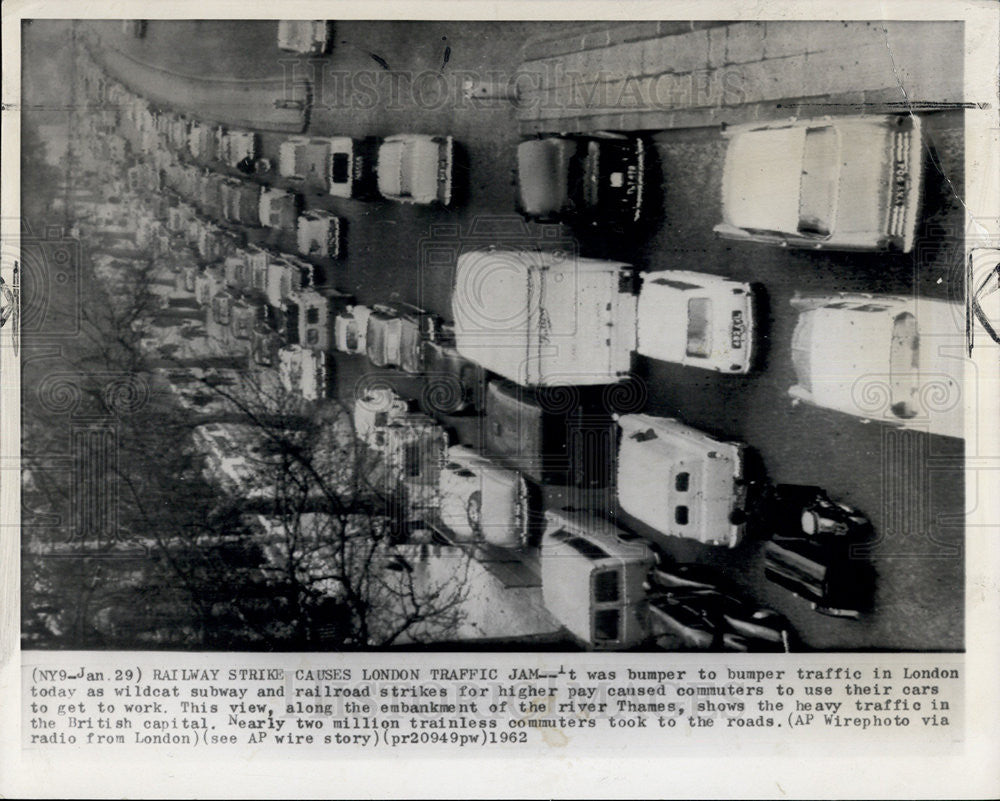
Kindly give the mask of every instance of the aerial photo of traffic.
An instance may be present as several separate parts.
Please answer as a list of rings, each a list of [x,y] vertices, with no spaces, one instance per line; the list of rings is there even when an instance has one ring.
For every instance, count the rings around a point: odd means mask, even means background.
[[[965,443],[974,426],[967,397],[962,23],[937,22],[463,22],[216,20],[34,20],[23,26],[22,200],[19,343],[22,374],[22,647],[44,649],[304,650],[963,651]]]

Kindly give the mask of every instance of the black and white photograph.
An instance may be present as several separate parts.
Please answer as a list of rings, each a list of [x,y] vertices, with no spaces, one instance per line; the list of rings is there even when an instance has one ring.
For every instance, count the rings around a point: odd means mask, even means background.
[[[902,726],[959,743],[971,733],[949,723],[949,697],[973,714],[963,657],[974,647],[969,604],[995,597],[996,419],[997,158],[980,143],[999,129],[997,96],[981,95],[969,58],[980,33],[961,11],[885,19],[874,4],[849,5],[856,18],[759,18],[655,19],[591,19],[562,10],[530,20],[487,13],[362,19],[115,18],[19,13],[20,74],[4,78],[4,116],[17,111],[20,155],[5,146],[4,178],[20,185],[18,212],[2,211],[4,437],[3,465],[4,535],[19,558],[4,577],[23,675],[22,744],[217,744],[227,718],[237,745],[283,742],[272,709],[257,725],[240,708],[208,709],[223,681],[192,660],[240,657],[286,667],[281,703],[301,733],[305,713],[327,734],[342,711],[378,714],[363,688],[438,679],[467,720],[495,673],[420,665],[479,666],[513,655],[551,670],[501,668],[509,682],[578,681],[573,665],[614,666],[599,690],[491,695],[491,712],[517,708],[521,721],[447,743],[562,746],[563,732],[617,710],[633,721],[609,726],[709,728],[816,727],[826,706],[813,700],[740,702],[740,721],[685,687],[704,660],[739,684],[798,677],[868,699],[830,708],[826,727]],[[54,712],[53,700],[81,701],[61,681],[112,682],[84,662],[114,661],[122,688],[153,703],[182,689],[172,732],[93,733],[133,724],[100,707]],[[433,743],[421,691],[380,712],[414,712],[412,741],[367,717],[375,744]],[[352,683],[333,712],[301,703],[342,678]],[[292,670],[332,658],[348,673]],[[46,731],[46,713],[71,734],[71,742]]]

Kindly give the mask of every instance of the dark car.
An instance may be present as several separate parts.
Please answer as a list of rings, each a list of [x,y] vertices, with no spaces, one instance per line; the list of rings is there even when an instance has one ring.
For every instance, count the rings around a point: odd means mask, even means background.
[[[509,466],[522,472],[537,482],[584,487],[603,487],[610,485],[615,469],[617,427],[609,413],[587,399],[578,387],[567,386],[547,387],[532,391],[504,379],[489,382],[486,393],[485,444],[488,452]]]
[[[630,226],[639,221],[643,213],[645,187],[646,145],[640,137],[601,132],[587,135],[548,135],[524,141],[519,145],[517,155],[517,203],[522,214],[532,220],[609,227]]]
[[[421,402],[426,411],[433,414],[454,415],[469,411],[478,413],[483,410],[485,401],[486,371],[477,363],[461,355],[455,346],[453,331],[447,326],[438,331],[436,337],[423,341],[423,365],[425,376],[425,384]]]
[[[852,506],[833,500],[822,487],[794,484],[778,484],[766,495],[762,518],[764,524],[770,531],[771,539],[764,547],[764,577],[807,601],[817,612],[838,617],[857,618],[870,606],[874,592],[875,572],[860,549],[874,531],[867,517]]]
[[[650,612],[659,632],[658,643],[666,648],[692,648],[748,652],[787,652],[790,648],[791,633],[787,620],[779,614],[742,598],[732,583],[707,566],[695,563],[666,566],[661,565],[651,571],[649,576]]]
[[[803,538],[775,538],[764,545],[764,574],[767,579],[809,602],[814,610],[825,615],[857,619],[870,608],[874,590],[874,571],[872,565],[864,559],[852,558],[848,543],[827,538]]]

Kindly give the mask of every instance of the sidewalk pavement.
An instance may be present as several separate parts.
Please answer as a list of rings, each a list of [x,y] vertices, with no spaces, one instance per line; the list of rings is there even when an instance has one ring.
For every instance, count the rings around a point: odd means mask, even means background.
[[[606,25],[603,29],[588,26],[556,38],[537,38],[526,43],[517,82],[522,94],[517,113],[521,134],[603,130],[657,130],[733,124],[754,120],[841,113],[882,112],[964,102],[964,27],[959,22],[748,22],[717,24],[648,21]]]

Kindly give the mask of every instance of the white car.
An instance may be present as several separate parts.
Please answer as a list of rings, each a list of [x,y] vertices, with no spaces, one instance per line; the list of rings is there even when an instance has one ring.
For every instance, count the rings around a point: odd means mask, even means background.
[[[286,392],[300,395],[305,401],[314,401],[326,397],[327,381],[327,356],[325,352],[312,350],[298,345],[290,345],[281,348],[279,352],[279,375],[282,385]]]
[[[377,161],[377,184],[379,193],[384,197],[402,202],[428,204],[436,202],[447,206],[451,201],[453,185],[453,153],[454,145],[452,137],[411,134],[402,134],[388,137],[379,147]]]
[[[640,414],[629,414],[616,417],[622,432],[618,460],[618,499],[623,510],[644,523],[667,535],[694,539],[706,544],[734,547],[740,543],[745,532],[747,487],[744,475],[744,444],[721,441],[676,420]]]
[[[258,212],[261,223],[264,226],[278,229],[295,230],[298,218],[298,211],[301,204],[301,198],[294,193],[276,188],[261,187]]]
[[[335,346],[338,351],[352,354],[367,353],[366,339],[367,333],[368,319],[371,314],[371,309],[363,305],[357,304],[347,307],[345,311],[337,315],[335,319]]]
[[[448,450],[448,456],[440,476],[440,521],[460,541],[483,541],[501,547],[520,547],[527,544],[529,532],[529,493],[527,483],[520,473],[497,465],[487,458],[462,445],[453,445]]]
[[[797,382],[789,390],[792,399],[872,420],[959,438],[963,438],[963,371],[965,363],[965,310],[960,304],[934,299],[852,294],[839,294],[815,297],[796,297],[791,301],[799,314],[792,340],[792,360]]]
[[[354,429],[357,437],[366,444],[374,447],[375,435],[379,429],[385,426],[391,421],[408,415],[411,411],[411,404],[389,387],[367,388],[355,401],[353,412]]]
[[[907,252],[913,247],[923,185],[923,150],[920,119],[910,114],[835,117],[738,125],[723,131],[729,142],[725,161],[722,186],[723,222],[714,228],[723,237],[796,247],[875,250],[892,248]]]
[[[279,150],[279,173],[284,177],[320,185],[333,196],[347,198],[359,196],[367,197],[372,194],[374,139],[354,139],[347,137],[317,137],[293,136],[281,143]]]
[[[663,271],[642,274],[642,286],[638,301],[638,330],[637,353],[651,358],[728,373],[747,373],[751,369],[755,332],[752,289],[750,285],[718,276],[690,271]]]
[[[240,130],[230,130],[220,127],[216,133],[218,145],[218,155],[220,159],[230,166],[234,168],[245,159],[256,159],[258,150],[258,137],[255,132]]]
[[[297,230],[297,244],[299,252],[306,256],[335,259],[339,257],[341,248],[341,219],[323,210],[309,210],[299,216]]]
[[[332,44],[332,22],[324,20],[280,20],[278,24],[277,41],[279,49],[302,54],[319,55],[326,53]]]

